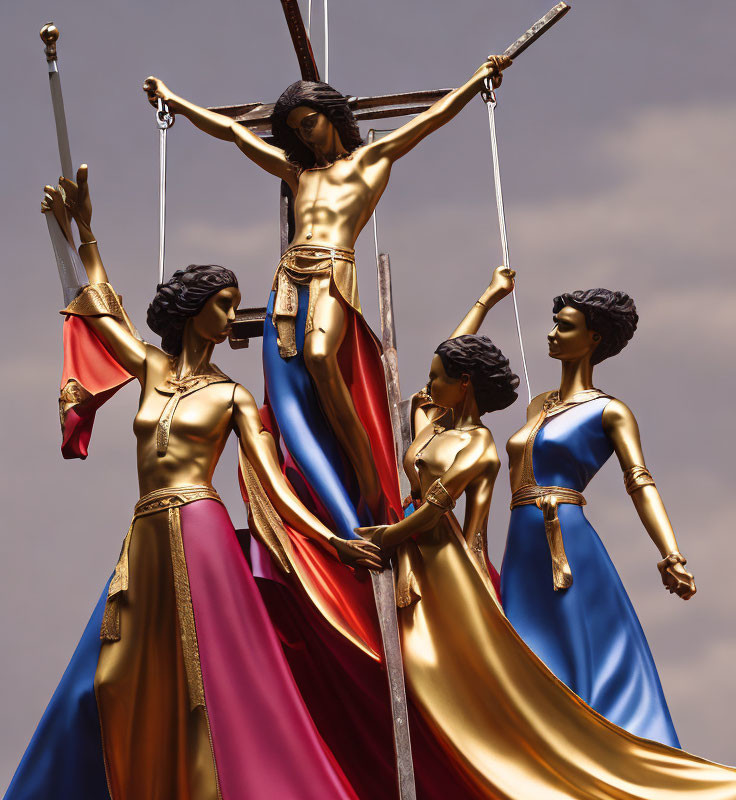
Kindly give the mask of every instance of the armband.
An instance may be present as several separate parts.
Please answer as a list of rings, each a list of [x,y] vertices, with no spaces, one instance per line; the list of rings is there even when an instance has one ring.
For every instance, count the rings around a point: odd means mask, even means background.
[[[623,476],[626,490],[629,496],[643,487],[650,485],[654,486],[655,483],[650,472],[643,465],[634,465],[624,471]]]
[[[109,283],[96,283],[86,285],[61,313],[66,315],[79,316],[110,316],[123,323],[124,315],[121,300]]]
[[[446,512],[452,510],[455,505],[455,501],[447,490],[443,485],[440,479],[436,479],[431,485],[427,491],[425,501],[437,506]]]

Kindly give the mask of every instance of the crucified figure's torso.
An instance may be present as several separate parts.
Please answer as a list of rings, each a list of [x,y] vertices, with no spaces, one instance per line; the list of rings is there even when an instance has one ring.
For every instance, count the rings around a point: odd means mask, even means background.
[[[294,201],[295,230],[291,245],[317,245],[353,249],[358,236],[370,218],[388,182],[392,163],[387,159],[380,159],[377,163],[363,152],[365,148],[360,149],[326,167],[317,167],[305,170],[299,176]]]
[[[501,72],[510,62],[506,57],[491,56],[464,85],[448,94],[428,109],[378,141],[349,150],[341,140],[339,132],[326,115],[317,110],[315,103],[297,104],[291,109],[286,120],[292,136],[313,158],[313,164],[299,166],[280,148],[266,142],[233,120],[195,105],[175,95],[159,80],[150,77],[143,86],[152,102],[162,99],[173,113],[185,115],[197,127],[212,136],[235,143],[241,151],[259,166],[287,183],[294,197],[295,230],[288,251],[304,247],[321,248],[331,252],[334,264],[335,249],[352,251],[359,234],[370,218],[388,182],[392,165],[428,135],[452,119],[491,79],[495,87],[500,84]],[[364,499],[376,519],[381,516],[381,488],[368,436],[359,419],[349,390],[342,376],[337,357],[347,331],[349,310],[329,274],[314,278],[310,292],[314,292],[313,315],[304,339],[303,355],[305,364],[313,379],[323,411],[354,470]]]

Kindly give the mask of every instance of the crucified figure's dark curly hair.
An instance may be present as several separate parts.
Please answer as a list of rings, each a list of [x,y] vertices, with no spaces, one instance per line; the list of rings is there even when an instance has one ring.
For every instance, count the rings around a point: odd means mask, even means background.
[[[348,98],[343,95],[326,83],[300,80],[290,85],[279,97],[272,112],[271,121],[273,137],[276,145],[284,150],[288,159],[302,169],[307,169],[315,165],[315,156],[311,149],[300,140],[294,130],[287,123],[288,116],[296,107],[309,107],[323,114],[336,129],[342,143],[348,152],[352,152],[363,144],[356,121],[348,104]]]
[[[559,312],[563,307],[568,306],[577,309],[584,315],[587,329],[599,333],[601,340],[591,356],[591,364],[595,365],[620,352],[632,338],[637,327],[638,317],[634,301],[626,292],[608,290],[603,288],[597,288],[586,290],[578,290],[555,297],[553,301],[553,314]]]
[[[184,269],[177,270],[167,282],[158,285],[156,294],[149,306],[147,314],[147,322],[150,329],[162,337],[162,349],[175,357],[181,353],[184,327],[188,319],[197,315],[209,298],[226,288],[238,286],[237,278],[231,270],[217,265],[190,265]]]
[[[508,407],[517,399],[517,389],[519,385],[519,377],[510,370],[509,361],[487,336],[466,334],[445,341],[438,346],[435,352],[440,358],[445,371],[450,378],[457,379],[466,374],[470,377],[479,411],[483,414]]]

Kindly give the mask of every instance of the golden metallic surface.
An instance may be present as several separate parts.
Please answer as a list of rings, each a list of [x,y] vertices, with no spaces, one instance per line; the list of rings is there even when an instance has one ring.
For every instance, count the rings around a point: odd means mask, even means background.
[[[216,138],[233,143],[258,166],[286,182],[294,195],[294,232],[291,247],[307,246],[352,251],[359,234],[369,220],[388,182],[393,163],[412,149],[424,138],[451,120],[482,88],[487,77],[499,84],[501,72],[511,61],[503,56],[491,56],[463,86],[450,92],[428,109],[383,138],[349,153],[341,141],[337,131],[324,115],[311,108],[299,107],[290,112],[287,122],[314,154],[316,166],[306,170],[289,161],[284,151],[268,143],[230,118],[198,106],[172,93],[163,82],[153,77],[147,79],[143,87],[151,102],[163,99],[172,113],[185,116],[199,129]],[[362,496],[375,515],[380,513],[381,491],[371,452],[369,439],[361,423],[337,363],[337,354],[345,336],[346,320],[340,297],[358,311],[357,288],[345,292],[339,275],[334,275],[334,286],[327,280],[320,280],[318,292],[312,301],[314,284],[310,284],[310,318],[313,326],[305,341],[305,363],[315,382],[323,409],[356,474]],[[288,325],[283,325],[279,335],[282,355],[293,354],[295,347]],[[354,263],[349,272],[354,281]]]
[[[92,397],[91,393],[82,386],[77,380],[70,378],[62,388],[60,394],[58,402],[59,408],[59,414],[62,431],[65,429],[66,419],[69,410],[88,400]]]
[[[180,512],[178,506],[168,508],[168,525],[177,613],[185,671],[187,680],[190,708],[205,707],[205,699],[198,644],[185,554],[182,537]]]
[[[591,357],[600,339],[597,333],[588,329],[583,312],[571,307],[563,307],[553,318],[554,326],[548,335],[549,355],[561,362],[561,382],[558,390],[543,393],[534,398],[527,409],[527,423],[508,440],[507,449],[512,493],[525,483],[534,482],[529,443],[533,444],[534,429],[547,416],[559,413],[579,403],[598,397],[611,397],[593,386],[593,367]],[[638,424],[631,410],[619,400],[612,397],[602,412],[602,425],[611,442],[626,480],[627,471],[635,468],[646,470]],[[663,557],[679,552],[677,541],[661,497],[654,482],[643,482],[630,495],[637,512],[648,534]],[[680,562],[665,565],[664,571],[660,570],[665,587],[686,600],[696,593],[694,578]]]
[[[543,513],[544,525],[552,562],[553,586],[555,591],[563,590],[569,588],[573,582],[572,572],[565,553],[564,544],[557,508],[560,503],[568,503],[581,506],[587,504],[582,494],[572,489],[557,486],[541,487],[535,484],[522,486],[513,493],[510,506],[512,510],[516,507],[523,505],[535,504]]]
[[[287,574],[294,572],[291,566],[292,556],[292,547],[281,518],[276,511],[261,484],[256,472],[241,450],[240,455],[241,472],[248,497],[249,508],[252,521],[251,528],[252,532],[266,547],[277,565]]]
[[[309,285],[309,304],[305,329],[305,334],[309,334],[314,328],[314,316],[318,299],[333,283],[343,300],[358,313],[362,313],[359,299],[354,251],[345,249],[304,246],[293,246],[285,252],[277,268],[272,288],[276,291],[273,318],[278,334],[279,351],[282,357],[286,358],[296,355],[295,321],[298,311],[297,285]]]
[[[117,641],[103,640],[95,680],[95,689],[104,739],[103,747],[111,796],[119,800],[158,800],[163,797],[191,800],[217,800],[219,794],[206,710],[202,705],[192,709],[192,697],[181,633],[169,514],[180,514],[177,507],[135,517],[129,537],[129,580],[126,593],[117,597],[120,636]],[[166,741],[177,746],[161,747]]]
[[[123,312],[120,298],[110,284],[106,282],[86,285],[61,313],[65,315],[84,316],[98,316],[105,315],[110,316],[119,321],[123,320]]]
[[[464,797],[546,798],[673,800],[688,792],[702,800],[732,798],[736,793],[736,772],[663,745],[634,737],[601,718],[563,685],[523,643],[504,616],[489,579],[467,547],[463,533],[452,513],[443,513],[432,527],[422,529],[411,544],[417,549],[410,562],[419,597],[399,611],[407,683],[413,698],[471,788]],[[466,448],[474,448],[470,437],[463,442],[453,430],[439,433],[414,466],[425,492],[439,478],[452,486],[447,476]],[[471,471],[477,458],[466,460]],[[425,503],[410,519],[431,505]]]
[[[455,501],[443,485],[441,479],[437,478],[427,490],[424,497],[424,501],[435,505],[444,511],[449,511],[453,509],[455,505]]]
[[[650,485],[654,486],[655,482],[650,472],[643,465],[635,465],[623,471],[624,482],[627,493],[631,495],[642,487]]]

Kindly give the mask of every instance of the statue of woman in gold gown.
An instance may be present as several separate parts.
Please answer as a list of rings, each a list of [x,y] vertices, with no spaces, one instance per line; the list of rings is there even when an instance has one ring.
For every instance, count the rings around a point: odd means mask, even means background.
[[[490,431],[480,421],[484,412],[511,404],[518,381],[501,352],[477,332],[489,309],[513,288],[513,271],[498,268],[491,283],[448,340],[440,345],[432,359],[426,396],[416,401],[413,421],[416,436],[406,454],[405,469],[411,483],[416,510],[397,524],[359,529],[362,534],[396,556],[399,617],[408,694],[463,779],[463,798],[618,800],[668,800],[685,796],[708,800],[736,797],[736,771],[626,732],[595,712],[553,675],[522,641],[503,613],[484,555],[487,518],[499,461]],[[451,510],[464,493],[466,500],[465,522],[461,527]]]
[[[46,187],[43,211],[54,214],[72,244],[67,207],[77,224],[81,240],[79,251],[89,282],[65,310],[66,325],[80,325],[88,333],[71,341],[65,332],[66,356],[91,379],[70,378],[63,387],[62,420],[93,399],[94,374],[117,362],[118,372],[138,380],[141,388],[135,428],[140,496],[114,572],[6,794],[6,800],[74,798],[101,800],[229,800],[270,797],[355,800],[355,793],[317,731],[294,682],[227,513],[211,481],[226,441],[234,431],[239,440],[251,504],[269,521],[273,548],[286,539],[282,524],[290,524],[346,564],[380,567],[376,546],[338,538],[299,503],[282,474],[273,438],[264,428],[251,394],[210,361],[215,345],[225,340],[241,295],[233,272],[213,265],[187,267],[159,286],[148,313],[149,326],[162,336],[162,349],[140,340],[109,281],[92,231],[86,167],[81,167],[75,183],[63,179],[61,188]]]

